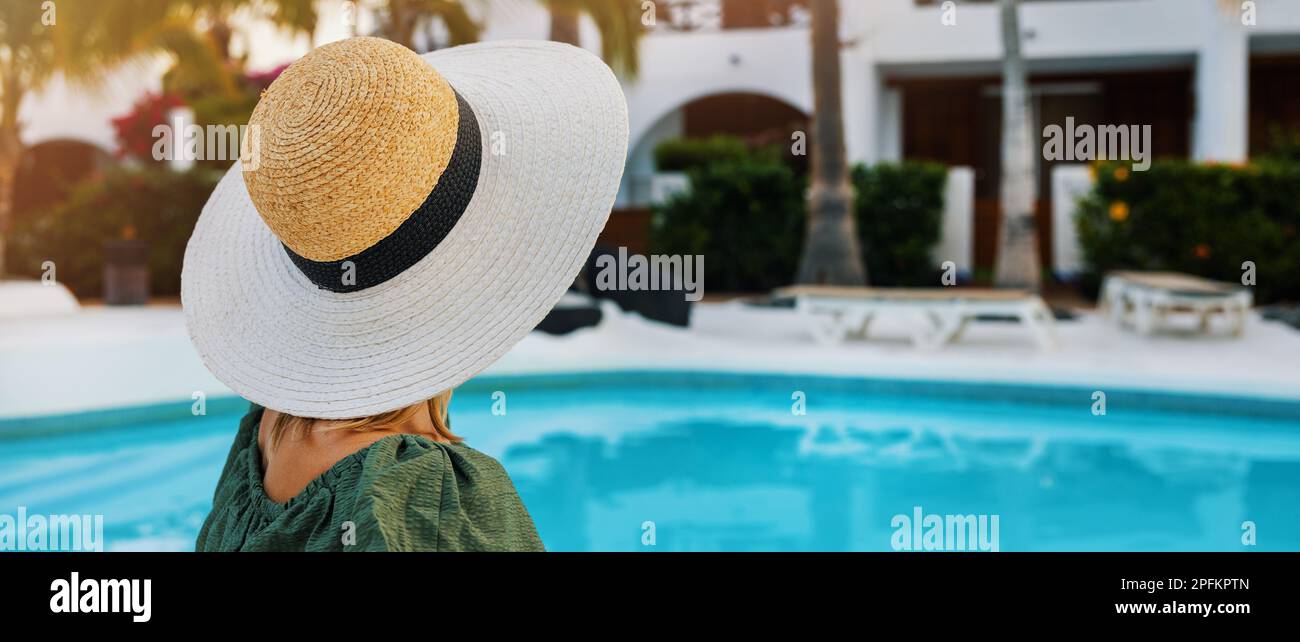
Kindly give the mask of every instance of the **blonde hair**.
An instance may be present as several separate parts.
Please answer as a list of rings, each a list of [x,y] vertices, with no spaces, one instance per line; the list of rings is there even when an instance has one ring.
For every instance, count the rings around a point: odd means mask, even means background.
[[[403,408],[367,417],[346,420],[330,426],[324,430],[346,430],[356,432],[364,432],[387,429],[403,424],[415,416],[423,407],[427,407],[434,429],[436,441],[458,443],[464,440],[451,432],[448,417],[449,404],[452,396],[452,390],[448,390],[424,402],[417,403]],[[273,448],[286,436],[291,434],[298,438],[304,437],[312,431],[314,424],[320,420],[279,413],[270,429],[269,439]]]

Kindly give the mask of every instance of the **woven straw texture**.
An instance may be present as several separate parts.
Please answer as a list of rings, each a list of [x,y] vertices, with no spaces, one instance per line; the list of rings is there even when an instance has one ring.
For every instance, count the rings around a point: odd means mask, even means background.
[[[438,72],[405,47],[383,39],[361,37],[331,43],[314,50],[285,70],[264,93],[250,118],[248,131],[258,135],[258,166],[243,176],[251,198],[270,229],[295,253],[314,261],[334,261],[356,254],[392,233],[428,196],[449,162],[456,140],[458,109],[452,88]]]
[[[617,80],[603,62],[585,50],[554,43],[523,41],[486,43],[443,50],[422,56],[474,109],[484,147],[477,189],[461,219],[433,251],[399,275],[365,290],[340,294],[318,288],[296,267],[251,200],[239,162],[227,173],[206,205],[186,250],[181,295],[190,336],[202,360],[220,381],[256,404],[300,416],[333,419],[366,416],[416,403],[466,381],[503,355],[541,320],[570,285],[605,223],[621,180],[628,145],[627,105]],[[341,111],[338,136],[356,140],[350,148],[382,158],[390,131],[352,130],[350,113]],[[406,217],[419,202],[383,208]],[[409,131],[402,122],[394,122],[396,131]]]
[[[458,96],[460,116],[456,146],[451,161],[438,179],[435,187],[423,204],[402,223],[393,233],[358,253],[340,261],[315,262],[298,255],[286,247],[286,251],[300,270],[319,287],[336,292],[350,292],[368,288],[389,279],[410,267],[437,246],[453,228],[466,208],[476,189],[481,164],[482,142],[478,123],[472,109],[462,97]],[[353,278],[345,279],[340,277],[350,271]],[[345,262],[352,263],[350,270]]]

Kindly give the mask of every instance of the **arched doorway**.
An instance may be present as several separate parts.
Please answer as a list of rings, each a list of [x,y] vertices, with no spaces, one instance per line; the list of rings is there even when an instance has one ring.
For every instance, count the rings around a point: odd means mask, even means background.
[[[710,94],[692,99],[663,115],[633,143],[615,209],[600,239],[600,244],[612,247],[626,246],[632,252],[644,253],[648,251],[650,216],[654,200],[651,185],[655,177],[654,150],[660,143],[673,138],[706,138],[719,135],[733,136],[743,140],[753,147],[777,144],[789,145],[794,131],[809,132],[810,116],[797,107],[779,98],[754,92],[737,91]],[[808,155],[792,159],[797,170],[806,172]]]
[[[71,192],[81,181],[100,172],[111,160],[111,156],[94,144],[72,139],[55,139],[39,143],[24,150],[21,162],[17,170],[14,198],[14,220],[46,210],[64,201]]]
[[[750,93],[729,93],[709,96],[695,100],[683,106],[683,135],[688,138],[701,138],[716,135],[729,135],[745,139],[753,145],[784,144],[789,142],[793,131],[808,131],[809,116],[793,106],[780,100],[763,95]]]

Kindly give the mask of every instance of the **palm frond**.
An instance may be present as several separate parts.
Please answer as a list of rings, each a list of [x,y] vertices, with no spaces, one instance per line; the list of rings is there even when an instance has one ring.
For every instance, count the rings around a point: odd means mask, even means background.
[[[566,11],[590,16],[601,34],[601,53],[606,62],[617,71],[630,78],[635,78],[640,68],[639,44],[646,31],[642,21],[642,0],[543,0],[552,11]]]
[[[189,22],[182,18],[172,18],[157,24],[137,37],[137,50],[165,52],[175,58],[175,63],[170,73],[184,85],[194,87],[214,87],[225,96],[235,96],[238,92],[233,70],[229,68],[212,40],[195,31]]]
[[[315,31],[318,18],[315,6],[317,0],[273,0],[270,5],[267,17],[278,26],[286,27],[295,31],[311,34]]]
[[[410,10],[416,13],[423,19],[440,19],[447,28],[452,46],[477,42],[481,36],[482,26],[473,19],[462,0],[410,0],[407,4]]]

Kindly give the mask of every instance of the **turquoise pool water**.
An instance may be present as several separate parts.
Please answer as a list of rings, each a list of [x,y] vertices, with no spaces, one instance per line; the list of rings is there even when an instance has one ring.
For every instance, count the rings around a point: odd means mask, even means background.
[[[1000,550],[1300,550],[1300,403],[1109,391],[1105,416],[1094,416],[1092,390],[775,376],[669,373],[623,373],[478,379],[459,389],[453,402],[453,425],[473,446],[503,461],[551,550],[893,550],[899,530],[895,516],[915,514],[998,516]],[[103,514],[107,549],[185,550],[191,548],[244,404],[236,400],[209,400],[207,416],[191,417],[189,400],[168,406],[0,423],[0,513]],[[1242,545],[1243,522],[1253,522],[1257,546]],[[504,392],[505,414],[494,414],[494,396]]]

